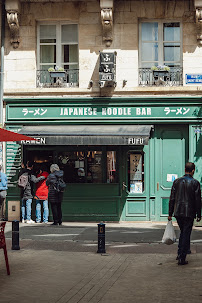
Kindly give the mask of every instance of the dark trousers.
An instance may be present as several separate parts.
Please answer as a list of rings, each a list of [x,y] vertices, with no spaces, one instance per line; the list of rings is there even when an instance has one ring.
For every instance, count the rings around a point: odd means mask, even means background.
[[[4,203],[5,199],[0,197],[0,222],[3,218],[4,220]]]
[[[190,238],[192,230],[194,219],[195,218],[183,217],[176,217],[176,219],[180,229],[180,235],[178,249],[178,255],[181,260],[185,260],[186,258],[187,252],[189,251],[190,247]]]
[[[60,223],[58,224],[62,223],[62,213],[61,206],[61,202],[56,202],[58,203],[51,203],[51,208],[53,216],[53,219],[55,224]]]

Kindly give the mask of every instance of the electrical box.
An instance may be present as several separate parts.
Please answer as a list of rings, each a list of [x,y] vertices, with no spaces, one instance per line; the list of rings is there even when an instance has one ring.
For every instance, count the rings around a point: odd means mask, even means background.
[[[20,221],[20,201],[8,201],[8,221],[11,221],[16,220]]]

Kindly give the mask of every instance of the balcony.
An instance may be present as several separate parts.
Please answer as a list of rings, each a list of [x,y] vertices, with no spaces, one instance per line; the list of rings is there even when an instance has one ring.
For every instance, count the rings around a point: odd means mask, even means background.
[[[67,69],[69,70],[64,70],[66,71],[60,74],[62,75],[55,74],[55,76],[49,72],[44,70],[37,70],[36,86],[41,88],[45,88],[72,87],[78,87],[79,83],[79,70],[77,69]]]
[[[170,67],[170,70],[166,72],[167,71],[154,71],[149,68],[139,68],[139,86],[182,86],[183,84],[183,71],[182,67]]]

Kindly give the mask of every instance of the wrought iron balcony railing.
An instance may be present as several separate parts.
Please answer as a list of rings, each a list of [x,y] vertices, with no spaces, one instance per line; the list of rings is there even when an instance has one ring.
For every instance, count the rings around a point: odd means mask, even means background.
[[[154,71],[149,68],[139,68],[139,86],[182,86],[183,84],[183,69],[180,67],[171,67],[169,71]]]
[[[37,70],[37,74],[36,85],[38,87],[46,88],[55,87],[77,87],[79,84],[79,70],[77,69],[68,69],[70,70],[66,70],[63,72],[58,72],[60,73],[54,72],[50,72],[43,70]]]

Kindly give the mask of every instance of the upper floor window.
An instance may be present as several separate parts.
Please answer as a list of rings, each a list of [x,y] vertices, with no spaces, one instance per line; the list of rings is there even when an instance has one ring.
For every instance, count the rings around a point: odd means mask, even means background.
[[[183,85],[182,60],[182,34],[180,22],[151,21],[140,22],[139,31],[139,36],[140,40],[139,43],[139,85],[144,86],[151,86],[155,85],[160,86],[176,86]]]
[[[157,22],[144,22],[140,23],[140,50],[139,54],[140,60],[140,67],[144,68],[145,67],[149,68],[153,66],[164,65],[171,67],[180,67],[182,62],[181,46],[182,42],[181,41],[181,28],[179,22]]]
[[[61,22],[49,23],[51,24],[43,23],[38,24],[38,36],[37,34],[38,42],[38,48],[37,52],[38,56],[38,70],[41,71],[40,76],[40,82],[44,83],[49,80],[51,82],[51,78],[44,72],[42,76],[42,70],[47,72],[49,68],[57,69],[57,67],[62,68],[66,71],[66,78],[65,76],[61,79],[62,83],[77,82],[78,78],[78,70],[79,66],[78,57],[78,24],[65,24]],[[53,84],[57,82],[57,78],[53,80]]]

